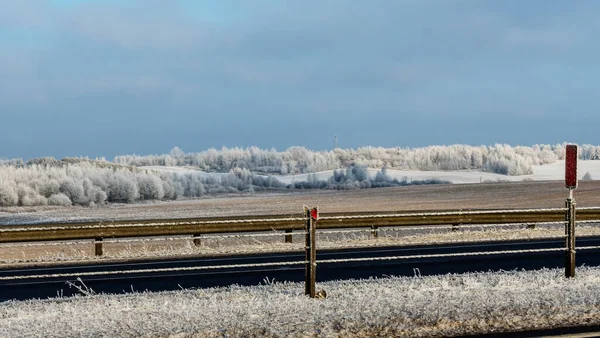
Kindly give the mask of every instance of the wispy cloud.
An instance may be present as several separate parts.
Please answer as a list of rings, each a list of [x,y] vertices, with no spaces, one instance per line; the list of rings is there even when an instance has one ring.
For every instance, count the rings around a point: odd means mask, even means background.
[[[335,121],[364,119],[405,120],[414,116],[468,118],[479,115],[518,118],[558,116],[567,107],[572,114],[590,110],[596,103],[599,47],[594,34],[600,27],[594,14],[600,7],[596,2],[579,2],[576,7],[536,0],[495,2],[382,0],[377,2],[332,0],[279,2],[262,0],[248,2],[229,0],[201,1],[20,1],[0,0],[0,113],[48,115],[55,111],[72,111],[71,115],[86,114],[85,106],[113,112],[118,111],[134,120],[150,110],[183,111],[191,123],[200,123],[202,116],[221,117],[234,121],[240,126],[263,127],[250,116],[277,118],[281,125],[293,125],[292,116],[303,114]],[[350,126],[359,131],[361,123]]]

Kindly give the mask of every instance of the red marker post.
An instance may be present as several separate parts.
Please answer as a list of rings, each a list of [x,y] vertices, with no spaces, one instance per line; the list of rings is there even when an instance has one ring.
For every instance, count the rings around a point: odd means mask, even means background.
[[[572,193],[573,189],[577,188],[578,183],[577,174],[577,161],[578,157],[577,150],[577,145],[566,145],[565,166],[565,184],[567,188],[569,188]]]
[[[576,204],[573,195],[573,191],[577,186],[578,182],[577,177],[577,164],[578,154],[576,145],[566,145],[565,166],[565,185],[569,190],[569,199],[568,197],[565,204],[566,208],[565,223],[566,240],[565,263],[565,276],[570,278],[575,276],[575,233],[576,215],[575,210]]]

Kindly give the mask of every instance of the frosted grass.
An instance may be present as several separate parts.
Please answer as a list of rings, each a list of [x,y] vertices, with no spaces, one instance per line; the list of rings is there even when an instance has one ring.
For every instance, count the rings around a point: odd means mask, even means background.
[[[413,337],[447,336],[548,328],[566,326],[600,324],[600,268],[578,268],[576,279],[563,278],[563,270],[547,269],[531,272],[522,271],[475,273],[457,275],[429,276],[393,277],[384,279],[356,280],[319,283],[317,287],[327,290],[328,299],[309,299],[303,295],[303,283],[278,283],[249,287],[233,286],[222,288],[122,295],[96,295],[46,300],[12,301],[0,303],[0,336],[88,337],[107,336],[132,337],[362,337],[380,336]]]

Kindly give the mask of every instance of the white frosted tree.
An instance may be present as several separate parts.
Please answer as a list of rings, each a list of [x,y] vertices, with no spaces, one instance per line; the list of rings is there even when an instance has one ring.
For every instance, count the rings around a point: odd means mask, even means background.
[[[110,179],[108,188],[109,190],[108,196],[108,200],[112,202],[127,203],[131,203],[139,199],[139,192],[137,184],[134,179],[131,178],[122,173],[116,172]]]
[[[18,204],[19,200],[19,196],[15,190],[14,186],[8,184],[8,182],[3,181],[1,182],[0,183],[0,206],[15,206]]]
[[[70,206],[72,205],[72,201],[70,200],[68,196],[62,193],[58,193],[53,195],[48,198],[48,203],[49,205],[60,206]]]
[[[165,196],[163,187],[162,182],[158,177],[149,175],[138,176],[138,182],[139,198],[143,200],[162,200]]]

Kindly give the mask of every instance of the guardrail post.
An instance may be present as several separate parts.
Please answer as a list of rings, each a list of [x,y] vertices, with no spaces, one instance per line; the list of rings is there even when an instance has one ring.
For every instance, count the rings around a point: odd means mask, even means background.
[[[374,239],[377,239],[378,238],[379,230],[378,232],[378,227],[373,225],[371,227],[372,231],[371,229],[371,234]]]
[[[199,234],[194,234],[193,237],[193,244],[197,247],[201,246],[201,235]]]
[[[565,275],[567,278],[571,278],[575,276],[575,235],[576,213],[576,201],[572,198],[568,198],[565,203],[567,210],[565,217],[566,248],[565,255]]]
[[[102,256],[103,254],[103,238],[95,238],[95,256]]]
[[[292,229],[288,229],[286,230],[285,231],[286,235],[285,236],[285,243],[291,243],[293,242],[292,238],[292,234],[293,230]]]
[[[452,224],[452,232],[459,231],[459,225],[461,224],[457,223],[454,223],[456,224]]]
[[[307,295],[311,298],[315,298],[316,292],[315,293],[316,275],[316,220],[310,212],[314,210],[316,216],[316,208],[311,210],[307,208],[305,209],[306,223],[306,229],[307,233],[305,238],[306,250],[305,259],[306,263],[305,284],[305,295]]]

